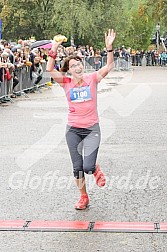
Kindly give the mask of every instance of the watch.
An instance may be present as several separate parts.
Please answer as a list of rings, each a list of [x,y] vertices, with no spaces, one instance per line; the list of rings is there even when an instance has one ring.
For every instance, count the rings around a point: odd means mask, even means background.
[[[50,50],[48,54],[48,56],[54,59],[56,59],[57,55],[57,52],[55,52],[51,50]]]
[[[111,49],[107,49],[107,52],[113,52],[115,50]]]

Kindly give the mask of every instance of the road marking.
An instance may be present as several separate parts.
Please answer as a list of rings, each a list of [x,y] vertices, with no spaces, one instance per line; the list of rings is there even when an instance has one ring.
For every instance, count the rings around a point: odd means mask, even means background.
[[[93,222],[89,221],[53,221],[35,220],[30,221],[20,220],[0,220],[0,231],[33,231],[38,232],[45,231],[52,232],[102,232],[125,233],[167,233],[167,223],[147,222],[104,222],[97,221]]]

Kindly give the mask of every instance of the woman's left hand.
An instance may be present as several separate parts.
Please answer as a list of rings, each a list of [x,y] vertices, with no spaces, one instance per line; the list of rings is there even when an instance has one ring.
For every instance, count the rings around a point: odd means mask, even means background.
[[[112,49],[112,45],[114,40],[115,40],[116,34],[113,29],[109,29],[108,31],[108,35],[106,32],[105,35],[105,40],[106,48],[109,49],[107,50]]]

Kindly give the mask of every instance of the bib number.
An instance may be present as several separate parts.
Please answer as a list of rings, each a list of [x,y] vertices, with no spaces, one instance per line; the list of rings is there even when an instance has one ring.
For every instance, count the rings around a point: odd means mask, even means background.
[[[70,100],[73,102],[84,102],[92,99],[90,90],[90,86],[86,86],[84,87],[74,88],[70,89]]]

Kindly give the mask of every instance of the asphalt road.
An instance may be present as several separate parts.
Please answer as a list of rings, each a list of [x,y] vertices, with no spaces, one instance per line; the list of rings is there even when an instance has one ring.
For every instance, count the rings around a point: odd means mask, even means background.
[[[19,219],[28,220],[61,220],[80,221],[149,222],[167,222],[167,178],[166,174],[167,150],[167,68],[153,67],[137,67],[127,72],[111,72],[107,78],[99,84],[98,95],[98,105],[102,137],[98,161],[106,175],[107,181],[105,188],[101,189],[97,187],[91,177],[86,176],[90,198],[90,207],[84,211],[75,211],[74,206],[79,196],[73,180],[71,163],[64,136],[66,122],[67,106],[63,91],[59,86],[55,85],[50,89],[43,89],[42,93],[29,94],[29,98],[22,97],[16,98],[15,103],[0,107],[0,189],[0,220],[13,220]],[[0,231],[0,252],[32,252],[37,251],[60,252],[72,251],[129,252],[167,252],[167,234],[141,233],[132,234],[124,233],[45,232],[28,232]]]

